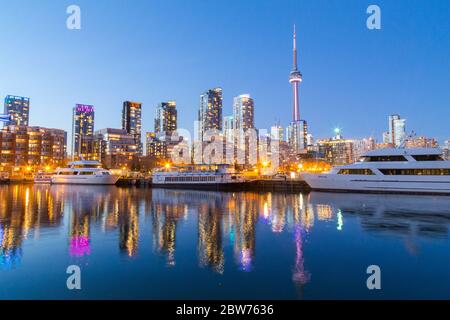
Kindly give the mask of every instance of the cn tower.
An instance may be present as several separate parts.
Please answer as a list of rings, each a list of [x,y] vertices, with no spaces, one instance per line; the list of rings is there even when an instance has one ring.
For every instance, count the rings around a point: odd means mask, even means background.
[[[293,122],[295,122],[300,121],[299,100],[299,85],[302,81],[302,75],[300,71],[298,70],[297,57],[296,34],[296,29],[294,24],[293,45],[293,69],[290,74],[289,82],[292,84],[293,88],[294,97],[293,114]]]

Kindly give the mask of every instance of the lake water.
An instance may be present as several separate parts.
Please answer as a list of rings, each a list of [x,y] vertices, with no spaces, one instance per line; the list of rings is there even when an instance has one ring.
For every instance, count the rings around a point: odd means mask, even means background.
[[[0,187],[0,299],[331,299],[450,298],[450,197],[346,194],[321,193],[299,194],[238,192],[231,193],[196,191],[105,187],[12,185]],[[81,290],[67,290],[67,267],[74,264],[81,268]],[[368,290],[366,283],[369,265],[378,265],[381,270],[381,290]]]

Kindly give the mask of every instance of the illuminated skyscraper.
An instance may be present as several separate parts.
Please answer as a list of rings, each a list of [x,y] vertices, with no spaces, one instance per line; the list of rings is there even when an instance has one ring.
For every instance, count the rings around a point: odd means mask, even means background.
[[[72,139],[72,156],[75,160],[75,158],[83,157],[88,158],[90,158],[85,156],[91,153],[92,146],[94,139],[94,107],[91,105],[87,105],[77,104],[73,109]]]
[[[284,141],[284,128],[279,124],[277,124],[271,127],[271,137],[273,140]]]
[[[389,116],[389,142],[395,146],[397,147],[401,145],[405,139],[406,137],[406,119],[401,119],[399,115],[397,114]]]
[[[172,158],[172,152],[175,146],[181,141],[179,136],[177,134],[177,116],[176,101],[168,101],[159,103],[156,109],[155,118],[155,132],[147,133],[146,140],[147,156],[160,160],[168,160]]]
[[[215,88],[207,91],[200,96],[200,107],[198,116],[199,126],[198,139],[203,142],[205,133],[209,130],[215,130],[222,131],[222,108],[223,104],[222,89],[220,88]]]
[[[137,151],[139,155],[143,155],[143,148],[141,132],[142,122],[141,118],[142,116],[142,103],[133,102],[129,101],[125,101],[123,104],[122,119],[122,129],[126,131],[126,132],[134,137],[136,146],[137,146]]]
[[[294,152],[298,154],[306,151],[307,143],[307,124],[305,120],[300,120],[299,101],[299,85],[302,81],[302,75],[298,68],[297,57],[296,34],[295,26],[294,25],[293,46],[293,69],[290,74],[289,82],[293,85],[293,94],[294,98],[293,107],[293,120],[291,124],[289,132],[290,131],[289,142]]]
[[[29,126],[29,116],[30,100],[29,98],[9,95],[5,97],[4,113],[10,116],[10,120],[9,124],[13,125],[24,126]]]
[[[254,128],[254,101],[249,94],[244,94],[234,98],[233,108],[234,120],[235,124],[234,128],[237,130],[245,130],[249,129]]]
[[[155,133],[158,134],[170,135],[172,133],[177,130],[177,116],[176,101],[168,101],[166,102],[162,102],[157,106],[155,116]]]
[[[252,132],[251,130],[254,129],[254,101],[249,94],[244,94],[237,97],[235,97],[233,102],[234,134],[236,141],[236,147],[239,155],[240,155],[239,151],[243,152],[242,156],[246,157],[242,159],[246,163],[244,164],[249,164],[250,148],[255,148],[251,151],[256,151],[257,139],[256,132]]]

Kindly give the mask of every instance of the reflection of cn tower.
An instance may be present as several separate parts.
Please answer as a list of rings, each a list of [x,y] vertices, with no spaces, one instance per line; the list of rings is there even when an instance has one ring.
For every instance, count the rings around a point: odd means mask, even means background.
[[[310,278],[309,272],[305,270],[304,264],[303,247],[303,240],[304,228],[302,224],[301,212],[307,212],[307,206],[303,200],[303,194],[298,197],[294,197],[296,203],[298,198],[299,204],[295,203],[293,207],[294,221],[295,225],[294,230],[295,243],[296,249],[296,253],[295,264],[293,272],[293,281],[302,287],[304,285],[309,282]]]
[[[309,282],[310,278],[309,272],[305,270],[304,266],[303,245],[302,233],[302,229],[300,225],[296,225],[295,230],[296,257],[295,261],[295,265],[293,275],[293,280],[296,284],[303,285]]]

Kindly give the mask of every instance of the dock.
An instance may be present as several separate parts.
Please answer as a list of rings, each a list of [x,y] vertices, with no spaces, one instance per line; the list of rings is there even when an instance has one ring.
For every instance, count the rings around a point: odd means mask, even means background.
[[[281,192],[308,192],[311,190],[308,184],[302,180],[271,180],[265,179],[249,181],[248,182],[224,185],[200,185],[196,184],[156,185],[158,186],[153,185],[151,179],[137,179],[123,178],[118,181],[116,185],[120,187],[128,187],[133,186],[138,187],[159,188],[182,189],[189,189],[213,191],[258,191]]]
[[[196,190],[215,191],[220,191],[237,192],[241,191],[264,192],[282,192],[286,193],[299,192],[308,192],[312,190],[304,180],[273,180],[267,179],[255,180],[241,183],[216,185],[215,184],[207,185],[190,184],[162,185],[153,185],[151,179],[137,178],[122,178],[117,182],[116,186],[121,187],[155,188]],[[0,180],[0,184],[33,184],[35,180],[29,179],[17,179],[4,179]]]

